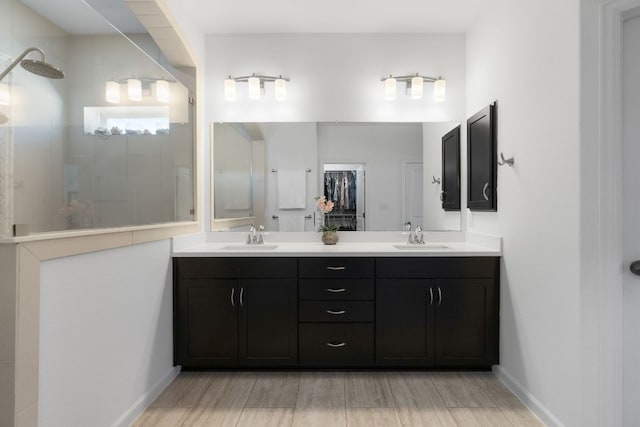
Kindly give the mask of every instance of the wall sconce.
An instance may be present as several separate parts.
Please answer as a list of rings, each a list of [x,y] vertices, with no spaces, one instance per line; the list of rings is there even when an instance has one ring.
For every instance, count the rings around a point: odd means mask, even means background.
[[[256,100],[260,99],[264,89],[264,82],[274,82],[274,94],[276,101],[285,101],[287,94],[287,84],[290,80],[281,76],[276,77],[253,74],[250,76],[236,77],[230,76],[224,80],[224,92],[226,101],[236,101],[237,97],[236,84],[238,82],[244,82],[248,83],[248,89],[249,99]]]
[[[10,103],[10,90],[8,85],[3,83],[0,83],[0,105],[3,106],[8,106]]]
[[[394,77],[391,75],[388,77],[380,79],[384,82],[385,88],[384,87],[385,99],[390,100],[395,100],[396,96],[397,82],[404,82],[406,85],[406,92],[411,95],[412,99],[421,99],[423,96],[423,90],[424,82],[434,83],[434,87],[433,98],[434,102],[443,102],[446,97],[446,81],[440,77],[436,78],[432,77],[421,76],[417,73],[414,75],[400,76]]]
[[[170,88],[169,83],[176,81],[159,78],[134,78],[120,79],[118,80],[114,79],[110,80],[105,83],[105,100],[110,103],[120,103],[121,99],[121,85],[126,84],[127,96],[127,100],[137,102],[142,101],[143,95],[151,96],[151,83],[155,84],[155,100],[162,103],[168,103],[170,100]]]

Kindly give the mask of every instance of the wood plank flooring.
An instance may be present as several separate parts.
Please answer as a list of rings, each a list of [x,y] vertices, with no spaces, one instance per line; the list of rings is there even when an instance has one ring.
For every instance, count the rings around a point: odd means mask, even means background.
[[[215,426],[244,427],[399,427],[403,426],[420,427],[531,427],[544,425],[491,373],[483,372],[319,372],[182,372],[138,419],[132,426],[138,427]]]

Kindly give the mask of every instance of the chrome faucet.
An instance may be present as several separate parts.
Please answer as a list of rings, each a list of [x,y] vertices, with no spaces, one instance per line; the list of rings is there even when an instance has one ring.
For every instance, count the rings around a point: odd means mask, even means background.
[[[250,245],[259,244],[264,244],[264,241],[262,233],[264,229],[264,226],[260,225],[259,227],[259,231],[256,231],[256,229],[253,224],[251,224],[248,235],[247,234],[247,239],[246,243]]]
[[[410,228],[410,222],[408,226],[409,234],[407,244],[425,244],[423,231],[421,227],[420,226],[416,226],[415,230],[412,231]]]

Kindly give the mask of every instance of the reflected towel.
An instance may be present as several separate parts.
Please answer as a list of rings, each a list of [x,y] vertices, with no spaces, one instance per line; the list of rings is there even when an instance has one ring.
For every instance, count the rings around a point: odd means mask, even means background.
[[[306,172],[304,169],[290,170],[284,170],[280,169],[277,173],[278,201],[278,207],[281,209],[304,209],[306,206]]]
[[[291,232],[295,232],[304,231],[305,223],[305,219],[303,215],[280,215],[278,219],[279,225],[279,231]]]

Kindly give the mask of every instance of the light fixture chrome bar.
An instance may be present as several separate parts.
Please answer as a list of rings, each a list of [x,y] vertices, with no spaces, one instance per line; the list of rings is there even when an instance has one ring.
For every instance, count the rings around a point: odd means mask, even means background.
[[[401,76],[396,76],[390,75],[386,77],[381,78],[381,81],[385,81],[389,78],[393,78],[397,80],[395,81],[402,82],[411,82],[411,80],[415,77],[421,77],[424,81],[433,83],[434,82],[443,79],[440,77],[436,78],[434,77],[422,76],[417,73],[413,75]]]
[[[280,79],[289,82],[290,80],[291,79],[285,77],[279,76],[278,77],[261,75],[257,74],[253,74],[249,76],[234,77],[230,76],[229,77],[229,78],[234,80],[237,82],[248,82],[249,77],[250,78],[256,78],[260,79],[261,82],[275,82],[275,81]]]

